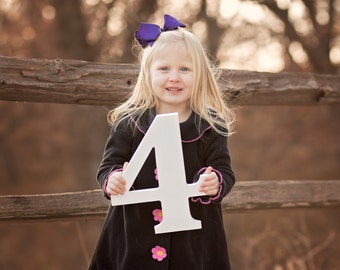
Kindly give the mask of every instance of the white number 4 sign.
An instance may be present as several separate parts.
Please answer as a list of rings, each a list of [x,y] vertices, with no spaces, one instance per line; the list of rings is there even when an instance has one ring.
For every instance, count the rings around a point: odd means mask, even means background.
[[[199,186],[203,180],[204,175],[202,175],[197,183],[187,184],[186,180],[184,163],[178,118],[178,113],[172,113],[170,114],[163,114],[157,115],[148,130],[125,170],[123,176],[127,184],[126,190],[130,189],[151,150],[154,148],[155,152],[159,186],[155,188],[128,191],[121,195],[110,196],[112,205],[122,205],[156,201],[160,201],[162,206],[163,219],[161,223],[155,226],[155,234],[170,232],[188,230],[201,229],[201,221],[192,218],[190,211],[188,198],[198,196],[205,195],[205,193],[199,191]]]

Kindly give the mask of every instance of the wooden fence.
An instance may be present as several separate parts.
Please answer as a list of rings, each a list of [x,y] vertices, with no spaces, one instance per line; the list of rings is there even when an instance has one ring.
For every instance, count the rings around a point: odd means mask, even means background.
[[[109,64],[88,62],[76,60],[66,60],[24,59],[9,57],[0,57],[0,100],[26,102],[36,102],[78,104],[115,106],[124,100],[131,90],[136,80],[138,70],[138,66],[130,64]],[[232,102],[241,105],[323,105],[340,104],[340,76],[305,73],[274,73],[228,70],[221,70],[220,86],[223,91],[230,93],[227,98]],[[307,208],[324,207],[335,207],[340,206],[340,179],[332,180],[309,180],[251,181],[237,182],[230,194],[222,201],[223,211],[241,211],[265,209]],[[87,191],[52,194],[22,195],[14,195],[0,196],[0,222],[11,221],[58,220],[84,218],[103,218],[107,210],[109,203],[103,196],[101,190],[91,190]]]

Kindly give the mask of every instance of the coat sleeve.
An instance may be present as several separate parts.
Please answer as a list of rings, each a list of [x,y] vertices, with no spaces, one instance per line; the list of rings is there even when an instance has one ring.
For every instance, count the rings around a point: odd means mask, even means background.
[[[213,131],[212,132],[213,134],[206,142],[204,154],[205,156],[204,160],[205,166],[198,172],[197,177],[201,174],[203,174],[205,170],[208,166],[212,166],[214,171],[217,175],[219,179],[219,189],[217,194],[213,196],[206,196],[194,198],[193,197],[193,201],[198,201],[204,204],[213,203],[220,203],[225,196],[230,192],[235,183],[235,176],[231,167],[231,161],[228,149],[227,137],[220,135]]]
[[[132,155],[132,135],[131,128],[126,126],[120,125],[115,129],[112,128],[109,137],[106,143],[102,159],[99,166],[97,173],[97,180],[101,188],[104,189],[104,185],[109,176],[111,172],[122,169],[124,162],[129,161]],[[109,196],[104,192],[105,198],[106,196],[109,200]]]

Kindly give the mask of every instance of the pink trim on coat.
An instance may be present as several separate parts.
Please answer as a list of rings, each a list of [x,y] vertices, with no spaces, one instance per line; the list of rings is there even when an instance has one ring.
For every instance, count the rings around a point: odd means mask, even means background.
[[[213,201],[216,200],[221,197],[220,196],[222,191],[222,175],[218,170],[214,169],[212,170],[216,173],[217,173],[218,176],[220,181],[219,182],[219,189],[216,195],[217,196],[212,197],[210,196],[208,200],[209,201],[203,201],[202,198],[199,197],[195,198],[191,198],[191,201],[194,202],[199,202],[203,204],[210,204],[212,200]],[[198,173],[199,174],[207,169],[207,167],[204,167],[200,169]],[[207,196],[209,196],[208,194]]]
[[[200,139],[207,130],[211,129],[211,125],[210,125],[205,129],[203,130],[199,136],[191,140],[180,140],[184,143],[189,143],[194,142]],[[141,129],[135,119],[130,115],[130,118],[140,132],[145,135],[146,133],[145,131]]]
[[[207,130],[211,129],[211,126],[208,126],[207,128],[203,130],[201,134],[196,138],[191,140],[182,140],[183,143],[189,143],[199,140]]]

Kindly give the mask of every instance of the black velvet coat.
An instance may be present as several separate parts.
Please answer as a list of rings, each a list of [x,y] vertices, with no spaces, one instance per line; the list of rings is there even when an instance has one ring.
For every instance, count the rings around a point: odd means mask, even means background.
[[[100,238],[91,262],[89,269],[110,270],[229,270],[230,266],[224,229],[220,202],[231,189],[235,181],[234,175],[231,169],[226,137],[220,135],[204,121],[197,125],[198,115],[193,113],[187,121],[180,124],[183,151],[187,182],[191,183],[198,180],[199,174],[204,172],[206,166],[212,166],[220,179],[220,190],[216,196],[203,196],[190,199],[190,209],[192,217],[202,221],[202,229],[169,233],[155,234],[153,227],[159,223],[155,209],[161,209],[161,202],[151,202],[111,207],[109,208]],[[112,171],[121,169],[124,162],[130,160],[155,116],[152,111],[148,111],[138,121],[134,120],[118,126],[116,130],[112,130],[106,145],[102,161],[99,167],[97,179],[101,187],[105,186],[105,182]],[[152,150],[133,185],[133,189],[152,188],[157,186],[155,156]],[[157,248],[160,252],[157,257]]]

